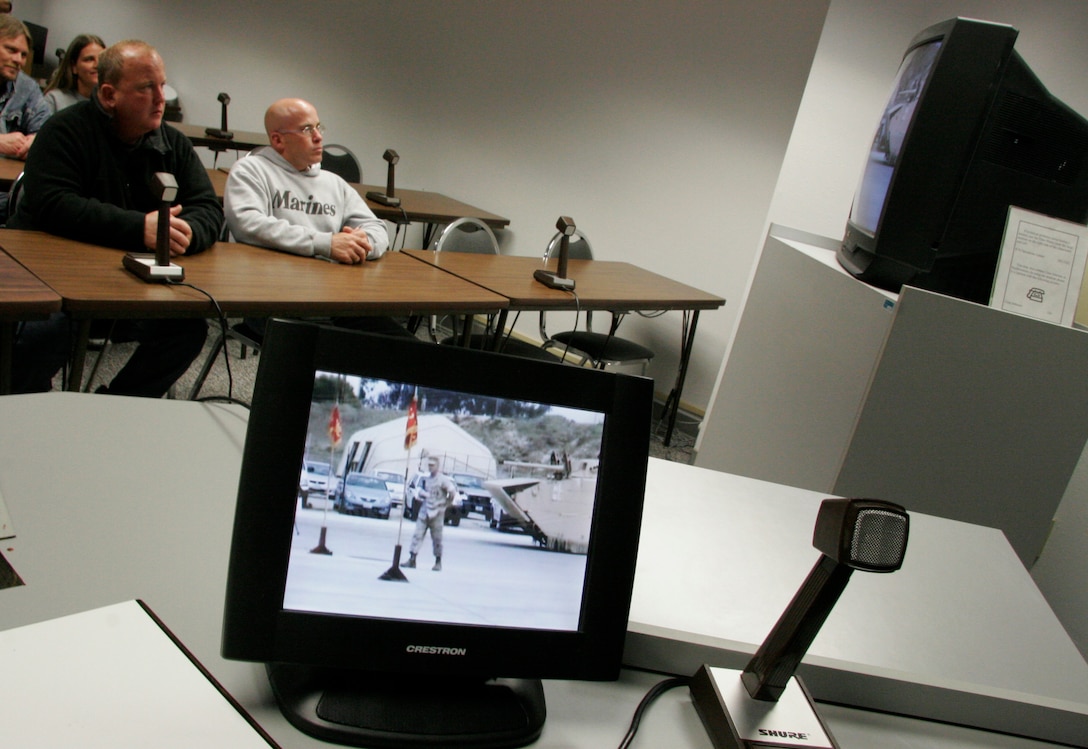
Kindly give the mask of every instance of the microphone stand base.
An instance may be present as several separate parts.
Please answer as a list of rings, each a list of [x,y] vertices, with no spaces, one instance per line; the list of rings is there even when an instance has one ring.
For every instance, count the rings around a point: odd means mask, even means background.
[[[539,269],[534,271],[534,279],[539,282],[551,288],[563,290],[572,290],[576,287],[574,279],[563,277],[554,272]]]
[[[399,207],[401,203],[400,198],[393,196],[389,196],[384,193],[373,191],[366,192],[366,198],[370,200],[386,206],[395,207]]]
[[[692,679],[690,689],[694,705],[716,749],[756,749],[760,747],[826,749],[839,749],[829,730],[817,713],[810,694],[798,677],[791,677],[778,701],[757,700],[751,697],[741,680],[741,671],[703,665]]]
[[[123,256],[123,267],[146,282],[177,282],[184,280],[184,268],[176,264],[158,265],[154,254],[128,253]]]

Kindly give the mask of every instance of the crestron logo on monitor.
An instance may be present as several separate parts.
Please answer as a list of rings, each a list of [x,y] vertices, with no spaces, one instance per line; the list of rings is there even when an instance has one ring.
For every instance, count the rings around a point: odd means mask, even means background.
[[[459,647],[427,646],[429,645],[408,645],[405,652],[417,654],[434,655],[459,656],[467,656],[467,648]]]

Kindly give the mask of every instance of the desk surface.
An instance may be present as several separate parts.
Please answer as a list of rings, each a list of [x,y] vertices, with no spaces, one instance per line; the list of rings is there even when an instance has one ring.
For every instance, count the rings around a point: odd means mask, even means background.
[[[284,316],[329,315],[406,314],[417,312],[493,312],[506,307],[505,298],[397,253],[388,253],[377,261],[349,266],[233,243],[218,243],[204,253],[174,260],[185,268],[186,281],[214,296],[227,315]],[[207,297],[188,287],[144,283],[121,266],[122,252],[38,232],[0,230],[0,246],[62,297],[64,309],[76,317],[162,317],[211,316],[213,312]]]
[[[248,151],[263,146],[269,145],[267,134],[263,132],[256,132],[242,131],[231,128],[234,137],[230,139],[217,138],[207,135],[205,126],[176,122],[166,122],[165,124],[176,129],[186,135],[195,146],[208,148],[220,151],[231,150]]]
[[[6,629],[137,597],[143,598],[255,718],[285,747],[328,747],[297,732],[278,714],[261,665],[222,660],[219,651],[223,596],[246,412],[236,406],[60,393],[0,397],[0,490],[7,502],[17,536],[4,542],[3,552],[28,584],[0,592],[0,628]],[[660,676],[626,670],[618,683],[544,682],[549,714],[538,748],[617,746],[639,698]],[[906,749],[1040,749],[1052,744],[822,703],[820,710],[843,749],[867,749],[892,745]],[[636,746],[711,747],[685,689],[668,692],[644,718]],[[706,472],[651,459],[647,503],[656,509],[643,524],[644,544],[661,547],[682,518],[667,511],[678,495],[677,476],[692,473],[691,491],[717,488]],[[692,580],[704,580],[706,590],[720,577],[705,542],[670,552]],[[646,581],[641,557],[635,592],[663,581]],[[181,440],[183,448],[167,451],[157,447],[168,439]],[[64,461],[52,461],[59,443],[65,445]],[[708,528],[700,517],[693,517],[690,526]],[[655,528],[661,517],[670,517],[674,523]],[[79,438],[93,432],[95,440]],[[743,527],[744,516],[733,518]]]
[[[445,224],[462,217],[473,217],[482,220],[493,229],[502,229],[509,225],[509,219],[435,192],[397,188],[396,193],[401,200],[401,207],[389,207],[366,198],[366,192],[373,191],[384,193],[385,187],[381,186],[349,183],[364,199],[378,218],[396,222],[405,220],[436,224]],[[209,177],[218,196],[222,199],[229,170],[218,168],[208,170]]]
[[[621,311],[627,309],[652,310],[700,310],[715,309],[725,304],[724,299],[625,262],[594,260],[569,260],[568,276],[576,281],[577,300],[570,293],[549,288],[534,280],[532,272],[545,266],[539,257],[446,252],[438,253],[428,250],[407,250],[403,253],[453,274],[472,281],[509,299],[511,310],[551,310],[600,309]],[[550,262],[548,267],[554,271],[555,263]]]
[[[25,161],[4,157],[0,157],[0,188],[5,192],[22,171],[25,165]]]
[[[0,320],[22,320],[46,316],[61,309],[61,299],[59,295],[10,256],[0,250]]]

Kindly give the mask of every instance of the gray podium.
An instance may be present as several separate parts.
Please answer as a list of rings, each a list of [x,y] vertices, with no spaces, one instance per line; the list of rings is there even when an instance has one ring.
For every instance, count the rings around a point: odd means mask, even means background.
[[[698,449],[696,465],[842,496],[870,496],[901,503],[910,510],[1001,528],[1022,560],[1030,567],[1043,548],[1054,515],[1088,438],[1088,334],[908,286],[897,296],[856,281],[840,268],[834,258],[834,242],[774,226],[766,242]]]

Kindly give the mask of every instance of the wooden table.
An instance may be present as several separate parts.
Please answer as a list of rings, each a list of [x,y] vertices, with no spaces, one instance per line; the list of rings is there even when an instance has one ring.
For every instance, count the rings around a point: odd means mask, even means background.
[[[61,297],[49,287],[6,253],[0,252],[0,394],[7,394],[11,390],[12,364],[16,324],[23,320],[44,318],[61,309]]]
[[[509,303],[504,297],[399,253],[388,253],[378,260],[351,267],[245,245],[220,242],[202,254],[174,259],[185,268],[185,283],[203,290],[216,299],[225,316],[333,316],[497,313]],[[61,296],[63,310],[79,322],[70,387],[78,387],[92,319],[135,318],[214,317],[217,311],[206,295],[186,285],[145,283],[122,268],[120,251],[30,231],[0,230],[0,247]]]
[[[462,217],[473,217],[482,220],[493,229],[500,229],[509,225],[509,219],[438,193],[419,190],[397,189],[395,194],[402,199],[400,207],[391,207],[366,199],[367,191],[385,192],[384,186],[349,183],[364,199],[377,217],[394,222],[422,222],[432,225],[445,224]],[[208,169],[209,177],[217,194],[222,200],[229,169],[222,168]]]
[[[475,254],[471,253],[438,253],[428,250],[408,250],[403,253],[502,295],[509,301],[508,307],[500,310],[497,331],[504,331],[508,311],[604,310],[608,311],[679,310],[684,312],[685,320],[677,379],[666,400],[664,411],[668,419],[664,445],[670,444],[695,337],[700,310],[716,309],[726,304],[724,299],[625,262],[571,259],[568,264],[568,276],[576,281],[575,295],[546,287],[533,279],[533,271],[547,266],[537,257]],[[553,271],[557,262],[553,261],[547,265]]]
[[[0,157],[0,190],[6,192],[14,181],[21,173],[25,165],[25,161],[4,157]]]
[[[241,131],[232,128],[233,138],[229,139],[218,138],[207,135],[205,126],[176,122],[167,122],[166,124],[176,129],[188,137],[194,146],[205,147],[215,151],[237,150],[242,151],[248,151],[270,144],[266,133]]]

